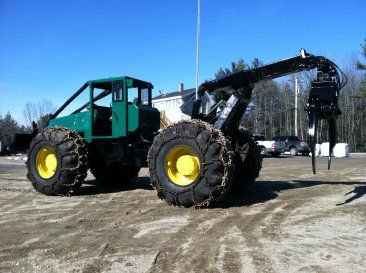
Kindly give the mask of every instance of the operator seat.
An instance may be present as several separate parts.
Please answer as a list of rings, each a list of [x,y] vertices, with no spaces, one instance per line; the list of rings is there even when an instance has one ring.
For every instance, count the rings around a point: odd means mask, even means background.
[[[112,123],[111,119],[112,111],[111,107],[99,106],[94,104],[93,106],[94,110],[93,127],[93,135],[100,136],[111,136],[112,134]]]

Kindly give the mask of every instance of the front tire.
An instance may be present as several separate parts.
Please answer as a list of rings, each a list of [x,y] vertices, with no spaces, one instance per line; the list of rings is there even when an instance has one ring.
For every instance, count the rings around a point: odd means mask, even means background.
[[[151,184],[156,190],[158,196],[170,204],[178,206],[191,207],[206,207],[212,205],[222,198],[231,184],[233,167],[233,153],[229,142],[220,131],[216,129],[211,125],[205,122],[197,120],[192,120],[188,121],[182,121],[169,126],[156,136],[150,149],[148,155],[148,162],[150,174]]]
[[[36,190],[47,195],[69,195],[80,187],[87,174],[87,151],[85,142],[76,132],[63,128],[45,128],[42,132],[38,133],[31,143],[27,155],[27,160],[26,164],[28,169],[27,176]]]

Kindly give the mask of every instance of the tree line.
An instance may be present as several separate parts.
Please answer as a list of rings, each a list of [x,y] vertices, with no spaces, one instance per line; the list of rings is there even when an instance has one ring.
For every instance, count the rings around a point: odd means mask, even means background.
[[[275,136],[282,135],[296,135],[305,141],[308,127],[308,116],[305,110],[309,95],[311,82],[316,76],[314,72],[302,72],[291,75],[281,80],[270,80],[256,84],[252,94],[252,100],[243,119],[241,125],[256,134],[263,134],[267,139],[271,139]],[[345,73],[348,79],[348,83],[341,91],[339,99],[339,104],[342,114],[338,119],[337,126],[337,138],[338,142],[348,143],[352,152],[366,152],[366,77],[364,72],[366,69],[366,64],[357,60],[356,56],[352,56],[347,59],[345,63],[341,68]],[[250,63],[246,63],[243,59],[231,63],[230,68],[220,68],[214,76],[218,77],[244,69],[250,69],[262,66],[262,62],[256,58]],[[319,130],[318,139],[320,143],[328,141],[328,127],[326,121],[322,120],[319,125]],[[295,134],[295,79],[297,78],[299,84],[298,103],[298,130]],[[361,47],[362,51],[361,54],[366,60],[366,39],[364,43]]]
[[[25,105],[23,112],[23,117],[26,125],[19,124],[13,117],[9,111],[3,116],[0,115],[0,141],[3,148],[9,147],[12,143],[14,139],[15,133],[31,133],[33,129],[32,127],[32,123],[35,122],[41,131],[48,123],[50,118],[51,113],[55,112],[55,107],[51,101],[41,99],[37,103],[29,102]]]

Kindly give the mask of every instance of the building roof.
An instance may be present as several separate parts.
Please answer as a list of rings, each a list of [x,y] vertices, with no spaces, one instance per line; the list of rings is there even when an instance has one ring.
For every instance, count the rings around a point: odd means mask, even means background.
[[[152,99],[152,100],[163,99],[178,96],[184,97],[192,94],[195,93],[195,88],[190,88],[192,89],[186,89],[182,91],[177,91],[165,94],[162,94],[157,96],[153,98]]]
[[[182,91],[178,91],[165,94],[162,94],[151,99],[157,101],[155,100],[177,97],[181,97],[184,103],[180,106],[181,112],[189,116],[191,115],[193,109],[193,105],[196,98],[195,97],[195,88],[190,88],[192,89],[187,89]],[[213,97],[211,97],[209,93],[205,92],[204,93],[202,97],[202,102],[206,102],[210,103],[210,107],[215,104]]]

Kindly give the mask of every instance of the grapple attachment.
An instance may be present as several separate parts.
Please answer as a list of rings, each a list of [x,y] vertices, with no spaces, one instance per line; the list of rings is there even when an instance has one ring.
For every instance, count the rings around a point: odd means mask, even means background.
[[[306,109],[308,113],[309,117],[308,142],[312,155],[312,163],[313,173],[316,174],[315,148],[317,140],[318,121],[323,119],[328,121],[329,135],[329,147],[328,166],[328,170],[330,169],[331,161],[331,155],[334,147],[336,143],[336,123],[337,119],[341,112],[338,106],[339,85],[335,81],[331,80],[317,80],[312,82],[311,87],[308,103]]]
[[[341,112],[338,106],[338,98],[340,90],[347,84],[347,77],[335,63],[326,57],[312,55],[301,49],[299,55],[262,66],[251,69],[238,71],[204,83],[197,90],[192,110],[191,119],[201,119],[212,124],[227,135],[232,135],[238,129],[251,98],[253,88],[256,83],[266,80],[273,79],[295,73],[308,70],[317,69],[317,76],[316,80],[312,82],[308,105],[306,109],[309,115],[309,121],[308,142],[312,152],[312,158],[313,172],[316,173],[315,160],[315,146],[317,138],[318,121],[325,118],[328,122],[329,128],[329,140],[330,138],[328,170],[330,168],[331,158],[331,154],[336,142],[336,121]],[[206,116],[200,113],[202,98],[205,92],[230,94],[229,99],[225,100],[226,103],[224,109],[218,112],[217,109],[223,100],[216,104]]]

